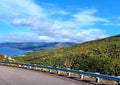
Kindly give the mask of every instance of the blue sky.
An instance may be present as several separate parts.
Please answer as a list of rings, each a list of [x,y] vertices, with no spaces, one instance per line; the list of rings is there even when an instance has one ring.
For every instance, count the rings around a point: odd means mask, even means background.
[[[106,37],[120,34],[120,15],[119,6],[120,0],[70,0],[1,0],[0,3],[0,42],[83,42],[102,38]]]

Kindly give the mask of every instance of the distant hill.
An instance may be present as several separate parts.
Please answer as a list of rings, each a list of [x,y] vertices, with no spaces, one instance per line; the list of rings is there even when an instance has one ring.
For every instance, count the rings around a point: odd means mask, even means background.
[[[69,42],[50,42],[52,43],[44,42],[21,42],[19,43],[2,43],[0,44],[0,48],[5,47],[13,48],[26,51],[29,52],[37,51],[41,51],[53,49],[60,48],[73,45],[77,43]]]
[[[21,57],[15,58],[19,61],[29,63],[33,63],[46,65],[55,66],[66,68],[68,68],[80,70],[95,72],[99,72],[104,74],[115,75],[120,76],[120,35],[115,35],[117,36],[114,36],[102,39],[91,41],[75,45],[68,47],[58,49],[54,50],[44,51],[45,52],[40,52],[29,54],[28,53],[25,57]]]

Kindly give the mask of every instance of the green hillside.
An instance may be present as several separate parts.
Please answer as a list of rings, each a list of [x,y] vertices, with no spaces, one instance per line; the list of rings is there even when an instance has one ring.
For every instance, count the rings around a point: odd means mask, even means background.
[[[42,52],[38,52],[33,54],[28,54],[24,57],[20,57],[16,58],[18,61],[28,63],[33,63],[46,65],[62,67],[63,68],[68,68],[87,71],[93,72],[97,72],[105,74],[114,75],[119,75],[120,77],[120,35],[116,35],[118,36],[114,36],[98,40],[91,41],[79,44],[69,47],[62,48],[55,50],[46,51]]]
[[[0,54],[0,60],[1,62],[4,58],[4,55]]]

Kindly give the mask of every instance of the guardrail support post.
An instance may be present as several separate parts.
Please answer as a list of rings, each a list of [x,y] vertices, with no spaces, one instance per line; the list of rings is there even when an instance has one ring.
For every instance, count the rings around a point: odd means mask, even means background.
[[[67,68],[68,72],[67,71],[67,76],[70,77],[71,76],[71,72],[69,72],[70,68]]]
[[[60,71],[58,70],[57,69],[57,74],[60,75]]]
[[[42,69],[41,67],[41,71],[44,71],[43,67]]]
[[[120,82],[118,80],[118,85],[120,85]]]
[[[118,81],[118,85],[120,85],[120,81]],[[119,78],[120,78],[120,76],[116,76]]]
[[[69,78],[71,75],[71,73],[69,72],[67,74]]]
[[[84,77],[84,75],[82,73],[80,76],[81,81]]]
[[[22,65],[18,65],[19,69],[21,66]]]
[[[96,77],[96,82],[99,83],[100,82],[100,78],[98,77]],[[101,74],[99,73],[94,73],[97,74]]]
[[[80,78],[81,80],[85,77],[84,76],[83,74],[80,74]],[[83,72],[83,70],[78,70],[81,72]]]
[[[31,66],[29,66],[29,69],[31,69]]]
[[[96,77],[96,82],[99,83],[100,82],[100,78],[98,77]]]
[[[60,75],[60,71],[59,69],[58,71],[59,67],[55,67],[57,68],[57,74]]]
[[[49,70],[50,74],[52,71],[50,68]]]
[[[22,67],[27,68],[27,66],[25,65]]]
[[[37,66],[36,68],[35,66],[35,70],[38,70]]]

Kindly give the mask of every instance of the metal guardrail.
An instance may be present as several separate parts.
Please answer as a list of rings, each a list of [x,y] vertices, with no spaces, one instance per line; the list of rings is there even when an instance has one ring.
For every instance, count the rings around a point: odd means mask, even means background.
[[[99,83],[100,82],[100,78],[114,81],[118,82],[118,85],[120,85],[120,76],[116,77],[118,76],[113,76],[101,74],[99,73],[87,72],[80,70],[75,70],[67,68],[63,68],[48,66],[33,64],[29,64],[14,62],[3,62],[0,64],[10,65],[14,65],[20,67],[27,67],[32,68],[30,67],[35,67],[36,69],[39,68],[43,69],[44,68],[49,69],[50,73],[52,69],[53,70],[56,70],[59,75],[61,70],[62,71],[67,72],[69,77],[70,77],[71,73],[74,73],[79,74],[81,79],[83,79],[83,77],[84,75],[89,76],[95,77],[96,78],[96,82]]]

